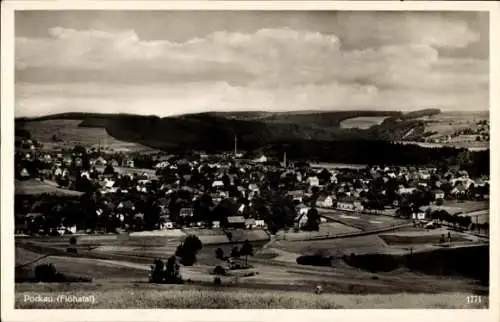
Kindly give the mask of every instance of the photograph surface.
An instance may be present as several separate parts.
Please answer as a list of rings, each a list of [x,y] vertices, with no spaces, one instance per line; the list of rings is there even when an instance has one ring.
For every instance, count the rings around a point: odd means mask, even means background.
[[[15,270],[15,309],[489,309],[490,282],[490,20],[489,11],[203,10],[20,10],[15,12],[14,165],[14,228],[15,264]]]

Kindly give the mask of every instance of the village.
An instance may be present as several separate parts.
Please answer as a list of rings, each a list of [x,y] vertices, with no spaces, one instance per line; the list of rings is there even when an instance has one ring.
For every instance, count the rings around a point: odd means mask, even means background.
[[[256,229],[275,234],[281,231],[303,231],[318,232],[321,225],[329,221],[328,213],[351,213],[407,219],[415,225],[432,228],[444,223],[463,230],[480,231],[488,230],[488,210],[468,210],[467,204],[487,203],[489,199],[489,177],[470,178],[466,171],[457,168],[439,169],[431,167],[372,165],[357,169],[316,166],[303,161],[287,160],[286,154],[280,159],[263,155],[252,158],[237,150],[237,141],[235,137],[234,153],[209,154],[201,152],[185,156],[170,155],[163,153],[140,155],[118,153],[97,147],[76,146],[70,150],[47,150],[35,140],[21,140],[16,147],[16,233],[40,235],[74,233],[118,233],[124,231],[157,231],[188,228],[207,229]],[[22,190],[22,186],[37,185],[36,193]],[[79,200],[76,204],[67,200]]]

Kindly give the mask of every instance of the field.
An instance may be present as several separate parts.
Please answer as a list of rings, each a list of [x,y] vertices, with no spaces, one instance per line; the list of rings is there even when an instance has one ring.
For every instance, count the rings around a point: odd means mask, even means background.
[[[421,118],[422,120],[426,121],[425,132],[432,132],[436,131],[440,135],[451,135],[457,130],[463,128],[475,128],[476,122],[484,120],[489,120],[489,112],[476,112],[478,113],[470,112],[471,113],[463,112],[445,112],[438,114]]]
[[[379,116],[373,117],[368,116],[364,117],[360,117],[350,118],[345,120],[340,123],[340,127],[346,129],[350,129],[354,128],[361,129],[367,129],[375,125],[380,125],[384,120],[388,118],[388,116]]]
[[[72,148],[74,145],[95,146],[101,145],[108,148],[112,151],[117,152],[144,152],[151,151],[152,149],[136,143],[131,143],[118,140],[109,135],[104,128],[97,128],[77,127],[83,121],[79,120],[44,120],[42,121],[37,121],[20,123],[16,123],[16,127],[21,127],[30,132],[32,137],[44,144],[44,148],[49,149],[63,147]],[[61,141],[55,142],[52,140],[53,134]]]
[[[407,234],[392,234],[380,235],[380,239],[381,238],[389,245],[405,245],[428,244],[438,244],[441,236],[441,232],[440,231],[436,232],[431,232],[431,234],[413,234],[415,235]],[[453,232],[452,234],[453,242],[470,242],[470,239],[460,234]]]
[[[16,309],[69,309],[73,308],[80,309],[108,308],[125,309],[163,308],[188,309],[285,309],[336,309],[397,308],[476,309],[488,307],[487,297],[479,304],[469,304],[463,299],[470,294],[458,293],[430,294],[412,294],[404,293],[385,295],[376,294],[372,295],[358,295],[328,294],[316,295],[311,292],[266,291],[247,289],[233,289],[226,287],[213,288],[208,287],[165,285],[151,285],[138,283],[125,286],[120,284],[101,286],[78,285],[78,292],[73,290],[74,286],[58,285],[16,285],[16,296],[15,305]],[[37,303],[24,301],[24,294],[33,295],[34,293],[46,296],[53,296],[55,292],[59,294],[69,294],[79,296],[95,295],[95,303]]]
[[[448,207],[453,207],[458,209],[462,212],[464,213],[468,213],[477,211],[481,210],[485,210],[489,209],[489,202],[487,201],[463,201],[465,202],[452,201],[446,200],[443,204],[443,206]]]
[[[47,182],[42,182],[38,180],[30,180],[24,181],[16,180],[14,186],[16,195],[29,195],[50,194],[60,196],[81,196],[83,193],[76,191],[66,189],[58,188],[57,185]]]
[[[425,132],[437,132],[427,138],[432,142],[413,142],[423,147],[440,147],[444,145],[457,147],[460,148],[467,148],[471,150],[483,150],[489,148],[489,141],[476,141],[476,135],[454,135],[457,130],[468,128],[475,129],[477,128],[476,122],[484,120],[489,120],[489,112],[444,112],[439,114],[418,118],[425,122]],[[450,136],[449,142],[443,143],[433,143],[432,140]]]
[[[247,259],[251,269],[228,271],[228,275],[221,277],[222,286],[214,286],[212,271],[217,264],[225,267],[226,263],[215,258],[215,249],[220,248],[228,255],[233,247],[240,244],[221,239],[220,231],[194,229],[170,234],[150,233],[140,233],[120,236],[106,235],[81,236],[77,241],[78,254],[67,254],[68,239],[64,237],[38,238],[16,238],[16,266],[16,278],[21,279],[32,274],[35,265],[41,263],[53,263],[60,272],[66,275],[91,278],[93,282],[74,285],[50,284],[16,283],[16,307],[21,308],[86,308],[278,308],[465,308],[464,294],[486,294],[489,286],[478,283],[475,276],[461,275],[453,271],[447,275],[432,275],[440,269],[427,268],[434,265],[436,256],[429,252],[440,248],[435,245],[435,238],[441,231],[430,232],[416,228],[403,228],[389,232],[355,237],[318,240],[303,240],[290,238],[265,240],[252,242],[255,254]],[[151,285],[146,282],[150,265],[155,258],[165,259],[173,254],[184,233],[195,233],[206,240],[194,266],[181,266],[181,274],[186,281],[185,285]],[[374,271],[368,267],[363,267],[367,256],[384,256],[390,258],[401,258],[407,255],[410,245],[421,256],[424,266],[430,273],[409,270],[403,262],[388,271]],[[72,291],[75,286],[83,296],[92,292],[96,297],[96,304],[39,304],[23,302],[24,293],[60,294]],[[319,253],[334,256],[330,267],[323,267],[297,264],[298,256]],[[395,218],[361,215],[359,219],[349,219],[355,222],[364,222],[370,230],[382,224],[372,222],[384,219],[392,225]],[[322,231],[350,231],[355,232],[360,230],[335,222],[322,224]],[[473,246],[485,246],[453,232],[457,247],[464,243]],[[257,231],[246,232],[246,236],[239,236],[244,231],[234,231],[235,240],[246,238]],[[319,296],[313,294],[314,287],[319,284],[323,286],[325,293]],[[472,249],[466,256],[476,256],[477,252]],[[358,261],[350,260],[352,253]],[[452,258],[461,258],[457,252]],[[484,248],[480,256],[484,260]],[[439,263],[447,267],[451,264]],[[461,248],[454,249],[459,253]]]
[[[329,220],[341,223],[348,226],[356,228],[362,231],[371,231],[375,230],[391,228],[392,227],[406,224],[410,222],[409,220],[402,219],[386,216],[380,216],[357,213],[351,213],[334,210],[320,210],[321,216]]]
[[[313,240],[305,242],[299,241],[299,242],[287,240],[285,241],[277,241],[273,246],[277,248],[288,252],[305,255],[321,251],[336,256],[348,255],[352,253],[374,253],[383,251],[388,246],[376,235],[369,235],[357,237],[336,239],[320,240]]]

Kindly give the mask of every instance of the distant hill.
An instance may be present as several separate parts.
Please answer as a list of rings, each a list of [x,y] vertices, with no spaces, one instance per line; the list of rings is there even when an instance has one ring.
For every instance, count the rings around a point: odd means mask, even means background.
[[[424,115],[431,115],[441,112],[437,110],[423,110],[405,114],[401,112],[387,111],[337,111],[331,112],[307,111],[275,113],[262,111],[254,112],[210,112],[167,117],[147,116],[124,114],[67,113],[34,118],[20,118],[15,122],[31,122],[62,119],[81,120],[80,127],[89,127],[104,128],[112,136],[119,140],[138,143],[155,148],[167,150],[198,149],[209,151],[232,150],[234,137],[238,137],[238,145],[241,149],[250,150],[282,142],[357,140],[397,141],[410,132],[416,135],[424,130],[424,122],[416,119]],[[382,117],[387,117],[384,121],[367,129],[353,128],[341,128],[340,123],[345,120],[360,117]]]

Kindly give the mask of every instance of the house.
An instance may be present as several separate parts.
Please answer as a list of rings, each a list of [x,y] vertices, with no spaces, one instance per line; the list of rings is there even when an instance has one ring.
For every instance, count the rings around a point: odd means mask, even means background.
[[[428,220],[426,212],[420,210],[418,211],[413,213],[412,215],[412,219],[417,220]]]
[[[302,203],[298,205],[297,204],[296,210],[299,215],[305,214],[309,211],[310,207],[308,207]]]
[[[316,206],[318,207],[325,208],[329,208],[333,207],[334,202],[334,198],[331,196],[320,196],[316,202]]]
[[[251,229],[255,228],[256,224],[256,220],[254,219],[245,219],[245,225],[246,229]]]
[[[253,184],[253,183],[249,185],[248,189],[252,192],[257,192],[257,194],[260,190],[257,184]]]
[[[413,187],[405,188],[407,187],[400,187],[397,192],[398,194],[402,196],[405,195],[409,195],[413,194],[413,192],[417,189]]]
[[[94,163],[96,165],[102,166],[107,164],[107,161],[101,156],[97,158]]]
[[[182,218],[190,217],[194,216],[194,213],[193,208],[181,208],[179,214]]]
[[[63,163],[66,165],[71,165],[72,161],[72,158],[68,156],[67,156],[63,158]]]
[[[443,190],[439,189],[436,189],[432,191],[433,197],[434,195],[434,200],[443,199],[445,198],[445,194]]]
[[[26,178],[30,176],[30,175],[27,169],[25,168],[23,168],[20,173],[20,176],[24,178]]]
[[[314,176],[307,178],[307,182],[309,186],[319,186],[319,181],[318,177]]]
[[[254,160],[255,163],[266,163],[268,160],[266,156],[264,155],[260,156],[259,158],[255,159]]]
[[[450,193],[454,196],[456,197],[463,196],[465,195],[467,191],[466,187],[462,184],[459,184],[453,188]]]
[[[169,166],[169,163],[167,161],[163,161],[158,163],[153,167],[156,169],[163,169]]]
[[[164,222],[160,224],[160,228],[163,230],[169,229],[173,229],[174,228],[174,224],[172,222],[168,221],[166,222]]]
[[[364,209],[363,205],[362,205],[361,201],[353,197],[347,197],[337,202],[337,209],[345,211],[363,211]]]
[[[304,191],[298,190],[294,190],[296,191],[290,191],[286,194],[291,197],[292,197],[292,200],[296,200],[300,202],[304,201],[303,200],[304,195]]]
[[[223,181],[219,180],[217,180],[212,183],[212,187],[216,188],[220,188],[224,187],[224,185]]]
[[[123,160],[122,165],[123,167],[134,168],[135,166],[134,161],[133,159],[129,159],[127,158]]]
[[[232,228],[245,228],[245,218],[242,216],[228,216],[227,219],[227,227]]]
[[[260,228],[264,229],[268,227],[267,226],[264,220],[258,219],[256,220],[255,221],[255,228]]]
[[[296,226],[300,229],[307,225],[308,217],[307,213],[302,213],[304,214],[300,214],[295,218],[296,224]]]
[[[352,198],[345,198],[343,199],[338,201],[337,203],[337,207],[335,207],[339,210],[348,211],[354,211],[355,207],[354,208],[354,203]]]

